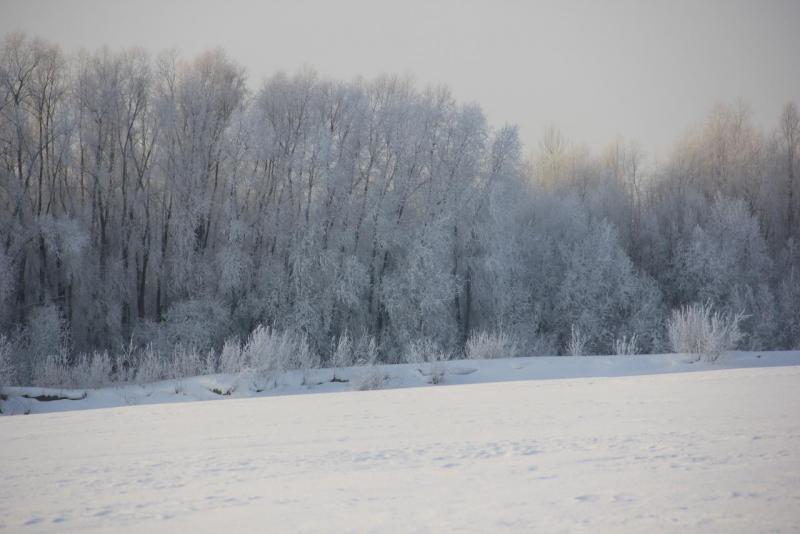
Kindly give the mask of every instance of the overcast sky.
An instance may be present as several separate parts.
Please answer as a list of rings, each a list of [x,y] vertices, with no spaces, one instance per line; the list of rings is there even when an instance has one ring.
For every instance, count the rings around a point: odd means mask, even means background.
[[[479,102],[495,126],[507,122],[518,123],[527,146],[535,145],[546,125],[556,124],[569,139],[599,149],[618,135],[639,140],[649,152],[665,152],[682,132],[701,119],[715,101],[741,98],[750,105],[757,125],[772,128],[785,101],[800,101],[800,0],[702,1],[463,1],[397,0],[389,2],[362,0],[298,1],[190,0],[0,0],[0,33],[18,30],[59,43],[66,51],[108,45],[115,48],[136,45],[155,51],[176,47],[186,56],[220,45],[247,68],[250,86],[256,88],[264,77],[280,69],[291,71],[308,64],[323,74],[345,79],[387,73],[412,74],[419,84],[446,83],[460,100]]]

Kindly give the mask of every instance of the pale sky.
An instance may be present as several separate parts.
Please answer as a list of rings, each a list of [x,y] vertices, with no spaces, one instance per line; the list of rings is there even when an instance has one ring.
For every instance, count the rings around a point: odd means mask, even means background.
[[[263,78],[281,69],[292,71],[305,64],[326,75],[346,80],[383,73],[411,74],[419,84],[446,83],[459,100],[480,103],[493,125],[517,123],[527,148],[536,144],[546,126],[556,124],[569,139],[599,150],[617,136],[639,140],[647,151],[664,153],[687,128],[701,119],[716,101],[742,99],[749,104],[757,125],[772,129],[785,101],[800,101],[800,0],[544,1],[322,0],[283,1],[207,0],[0,0],[0,34],[18,30],[59,43],[67,52],[83,48],[141,46],[154,52],[177,47],[185,57],[219,45],[247,69],[250,86],[255,89]]]

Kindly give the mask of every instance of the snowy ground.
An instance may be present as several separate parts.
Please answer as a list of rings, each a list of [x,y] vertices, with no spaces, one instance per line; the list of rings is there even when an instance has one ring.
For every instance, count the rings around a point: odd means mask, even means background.
[[[285,395],[350,391],[366,369],[361,367],[336,370],[336,377],[345,381],[332,381],[333,369],[318,369],[310,372],[308,385],[304,385],[300,371],[284,373],[277,381],[277,386],[255,391],[252,382],[239,376],[225,375],[202,376],[143,385],[125,384],[93,390],[74,390],[12,387],[2,389],[5,399],[0,398],[0,411],[4,415],[35,414],[62,411],[207,400],[218,400]],[[623,356],[539,357],[487,360],[462,360],[446,362],[446,385],[474,384],[492,382],[566,378],[611,377],[691,372],[724,369],[800,365],[800,351],[777,352],[735,352],[724,355],[720,361],[713,364],[693,361],[692,356],[677,354]],[[429,364],[382,365],[386,378],[380,389],[415,387],[442,387],[430,385]]]
[[[141,406],[0,418],[0,531],[25,532],[102,532],[357,531],[536,530],[547,532],[580,530],[741,532],[796,531],[800,528],[800,365],[639,376],[526,381],[293,396]],[[599,375],[602,359],[561,359],[560,374],[577,360]],[[548,359],[515,362],[540,369],[542,377],[548,374]],[[765,354],[761,364],[796,359],[797,353],[774,358]],[[478,372],[458,376],[458,380],[474,379]]]

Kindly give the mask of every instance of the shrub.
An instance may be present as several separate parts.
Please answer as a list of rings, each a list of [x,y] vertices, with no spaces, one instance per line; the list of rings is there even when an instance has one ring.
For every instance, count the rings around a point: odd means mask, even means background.
[[[621,338],[617,338],[614,343],[614,355],[632,355],[637,354],[638,349],[637,346],[637,336],[638,335],[634,334],[629,338],[623,335]]]
[[[319,366],[319,360],[317,354],[312,350],[305,334],[298,334],[293,336],[289,336],[290,342],[289,351],[287,360],[289,369],[298,369],[302,371],[302,385],[310,385],[310,373],[312,369]]]
[[[213,349],[209,349],[206,354],[202,361],[203,366],[201,370],[201,374],[207,375],[211,375],[217,373],[219,368],[219,363],[218,358],[216,354]]]
[[[363,335],[359,339],[355,344],[353,358],[355,365],[363,365],[374,364],[378,358],[378,348],[374,337]]]
[[[230,338],[225,341],[219,359],[219,371],[228,374],[234,374],[239,372],[245,367],[245,363],[242,359],[242,354],[243,354],[240,342],[238,338]]]
[[[429,382],[433,384],[439,384],[444,381],[446,373],[446,361],[450,359],[450,354],[440,350],[436,344],[429,340],[424,339],[417,341],[411,342],[406,349],[405,358],[406,362],[423,365],[424,369],[420,369],[420,372],[429,377]]]
[[[358,391],[372,390],[379,389],[387,378],[387,376],[382,366],[374,363],[372,363],[360,367],[358,371],[354,373],[351,382],[352,389]]]
[[[465,349],[465,356],[469,359],[491,359],[516,356],[518,347],[516,341],[503,331],[500,331],[491,333],[483,332],[471,335],[466,344]]]
[[[167,378],[167,370],[164,360],[158,352],[154,350],[152,344],[148,344],[144,350],[138,355],[136,366],[137,368],[135,376],[136,382],[140,384],[156,382]]]
[[[112,382],[113,367],[111,358],[107,352],[96,352],[92,354],[82,354],[77,357],[74,364],[70,364],[68,355],[64,352],[47,357],[34,368],[33,382],[35,386],[48,387],[85,388],[97,388],[105,386]]]
[[[196,352],[177,349],[174,355],[178,360],[167,363],[149,344],[144,350],[137,353],[131,350],[113,356],[106,352],[83,353],[72,359],[64,352],[48,356],[33,366],[30,384],[35,386],[46,387],[85,388],[100,388],[116,382],[125,382],[150,383],[171,377],[176,378],[183,372],[198,368],[188,363],[196,356]]]
[[[285,367],[286,356],[282,341],[278,336],[273,334],[270,328],[259,324],[251,334],[242,351],[242,359],[245,364],[244,368],[256,379],[272,380],[273,387],[277,387],[277,376]]]
[[[569,339],[566,346],[566,352],[568,355],[575,356],[585,355],[586,353],[587,338],[583,334],[580,329],[572,325]]]
[[[377,364],[378,352],[374,338],[363,336],[356,345],[356,362],[360,364],[360,368],[353,375],[351,382],[352,389],[359,391],[379,389],[387,377],[387,376],[382,366]]]
[[[136,351],[133,337],[131,337],[128,343],[121,347],[121,352],[117,353],[113,358],[113,364],[112,366],[115,370],[115,379],[119,382],[129,382],[134,380],[137,362],[135,358]]]
[[[173,350],[171,361],[170,378],[180,379],[198,375],[202,372],[204,366],[199,352],[193,347],[186,348],[179,343]]]
[[[741,322],[745,317],[744,313],[725,314],[712,310],[711,303],[695,304],[674,310],[667,326],[669,339],[673,352],[691,354],[707,362],[716,362],[724,351],[734,349],[743,336],[740,327]]]
[[[242,352],[241,360],[244,364],[244,373],[252,376],[255,385],[271,382],[271,387],[277,387],[279,376],[288,369],[303,369],[303,382],[307,384],[308,372],[317,362],[316,356],[312,350],[305,335],[297,335],[286,331],[279,333],[260,324],[251,334]]]
[[[111,377],[112,373],[112,362],[107,352],[96,352],[92,355],[86,354],[81,354],[70,371],[72,376],[70,383],[71,387],[81,387],[98,388],[107,385],[112,381]]]
[[[337,381],[336,372],[337,368],[347,367],[353,364],[354,356],[352,342],[346,329],[332,348],[331,359],[331,364],[333,368],[333,381]]]
[[[64,387],[69,385],[72,380],[71,372],[66,351],[61,353],[50,355],[46,357],[34,367],[33,377],[35,385],[43,387]]]

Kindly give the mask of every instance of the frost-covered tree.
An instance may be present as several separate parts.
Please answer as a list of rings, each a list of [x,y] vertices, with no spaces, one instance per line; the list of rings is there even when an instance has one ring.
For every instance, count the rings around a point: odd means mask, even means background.
[[[570,245],[563,251],[566,269],[556,297],[555,310],[564,333],[569,329],[578,329],[585,337],[584,348],[591,353],[613,353],[615,341],[623,336],[637,336],[646,352],[659,347],[659,337],[661,296],[654,282],[644,274],[637,273],[633,264],[618,241],[616,233],[608,223],[601,223],[588,230],[584,238]]]
[[[755,216],[750,213],[743,200],[729,200],[719,195],[711,205],[708,219],[704,226],[698,226],[682,250],[680,271],[676,277],[680,288],[687,299],[692,298],[712,302],[720,311],[733,314],[743,312],[749,316],[744,322],[743,327],[754,347],[769,347],[773,340],[775,324],[775,303],[769,284],[772,263],[767,253],[767,246]]]
[[[221,49],[186,58],[172,51],[151,56],[140,49],[87,51],[68,55],[47,41],[11,33],[0,45],[0,330],[17,348],[17,374],[24,382],[51,355],[49,371],[82,364],[79,355],[109,352],[113,365],[137,379],[168,376],[177,367],[241,369],[246,354],[224,340],[247,339],[260,324],[305,340],[311,360],[341,362],[340,339],[352,340],[352,360],[399,362],[410,343],[426,338],[448,354],[463,354],[470,339],[507,337],[520,354],[562,353],[576,328],[587,352],[613,352],[634,339],[639,351],[661,350],[669,311],[706,298],[722,313],[746,312],[742,327],[752,348],[797,348],[800,196],[797,192],[800,151],[796,102],[787,104],[773,132],[760,132],[743,103],[720,104],[660,162],[650,161],[634,141],[617,139],[598,155],[549,127],[527,161],[515,126],[493,128],[477,105],[459,103],[446,87],[417,87],[408,77],[387,76],[349,81],[330,80],[309,69],[275,74],[259,85],[248,84],[247,72]]]

